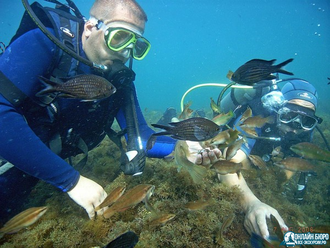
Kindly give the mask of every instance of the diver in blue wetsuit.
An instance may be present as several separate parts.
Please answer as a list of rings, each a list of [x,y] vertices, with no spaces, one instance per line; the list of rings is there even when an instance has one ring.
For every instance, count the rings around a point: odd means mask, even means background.
[[[257,130],[259,138],[248,138],[247,144],[243,144],[241,148],[231,160],[234,162],[243,162],[251,154],[259,155],[266,161],[270,160],[270,155],[275,147],[281,147],[285,156],[296,156],[290,152],[290,146],[302,142],[310,142],[315,127],[323,120],[315,115],[317,104],[317,92],[313,85],[306,81],[301,79],[294,78],[292,79],[265,81],[259,82],[254,89],[232,89],[230,93],[220,102],[224,112],[232,110],[236,113],[237,118],[228,125],[233,126],[237,123],[248,106],[252,109],[253,116],[260,115],[264,117],[274,115],[275,122],[271,124],[266,124],[261,128]],[[259,200],[248,187],[243,177],[239,177],[235,174],[229,174],[225,175],[219,175],[219,180],[230,186],[239,186],[243,192],[242,205],[246,215],[244,225],[250,234],[255,233],[260,234],[265,238],[269,236],[266,220],[271,214],[276,217],[282,229],[287,229],[286,225],[277,210]],[[297,200],[301,202],[305,193],[308,173],[302,172],[298,184],[298,190],[295,196]],[[280,91],[277,85],[280,81],[284,84]],[[238,128],[244,135],[246,133],[238,127]]]
[[[46,181],[66,193],[78,204],[86,210],[91,219],[95,214],[94,208],[102,202],[107,194],[99,184],[83,176],[64,160],[79,153],[86,153],[100,143],[107,134],[119,145],[120,135],[124,135],[127,140],[127,151],[122,148],[121,167],[125,174],[136,175],[143,173],[146,156],[162,158],[174,150],[175,141],[167,137],[160,137],[153,148],[146,152],[144,148],[147,140],[153,132],[147,125],[138,103],[133,82],[135,74],[132,70],[124,65],[130,59],[142,60],[147,54],[151,45],[143,36],[147,16],[141,7],[133,0],[96,0],[90,11],[90,19],[84,21],[79,11],[75,11],[77,17],[70,14],[65,4],[56,9],[44,8],[36,3],[29,5],[25,3],[26,11],[16,34],[0,58],[0,188],[0,222],[4,222],[22,209],[15,209],[24,199],[39,179]],[[66,99],[50,95],[40,98],[35,95],[44,87],[37,76],[55,79],[71,77],[80,74],[96,74],[106,78],[118,89],[115,94],[105,99],[87,102],[76,99]],[[115,117],[123,131],[119,135],[110,128]]]

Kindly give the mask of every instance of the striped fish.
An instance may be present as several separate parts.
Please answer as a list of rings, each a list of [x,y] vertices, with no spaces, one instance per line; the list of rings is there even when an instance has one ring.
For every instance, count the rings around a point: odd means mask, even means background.
[[[227,75],[228,78],[236,83],[246,85],[252,85],[260,81],[265,80],[269,80],[277,78],[274,74],[273,76],[272,73],[281,73],[289,75],[293,75],[293,73],[287,71],[281,68],[282,67],[293,61],[293,59],[291,58],[277,65],[273,65],[276,60],[274,59],[269,61],[260,59],[253,59],[247,62],[241,66],[233,73],[229,71]]]
[[[33,224],[47,211],[47,206],[42,206],[44,207],[33,207],[26,210],[18,214],[11,219],[7,222],[4,225],[0,230],[0,238],[5,234],[9,234],[18,232],[22,229],[27,227]]]

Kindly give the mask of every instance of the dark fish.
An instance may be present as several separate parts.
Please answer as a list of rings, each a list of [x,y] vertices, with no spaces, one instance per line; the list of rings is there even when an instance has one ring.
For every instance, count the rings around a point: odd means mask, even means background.
[[[41,76],[39,78],[46,86],[46,88],[38,92],[35,96],[41,97],[48,94],[52,93],[56,93],[58,97],[80,99],[84,100],[89,101],[106,98],[110,96],[116,92],[116,89],[109,81],[102,77],[95,75],[88,74],[90,75],[80,75],[70,78],[62,83],[52,81]]]
[[[178,122],[172,122],[168,124],[171,126],[167,126],[158,124],[150,124],[154,127],[160,128],[166,130],[152,135],[155,136],[170,135],[172,138],[180,140],[201,141],[205,141],[210,139],[216,136],[220,132],[220,127],[212,121],[205,118],[199,117],[194,117]]]
[[[286,71],[281,68],[294,60],[291,58],[277,65],[272,65],[276,60],[274,59],[269,61],[260,59],[253,59],[247,62],[243,65],[238,68],[233,74],[229,73],[228,77],[233,81],[240,84],[247,85],[252,85],[260,81],[265,80],[269,80],[277,78],[274,74],[273,76],[272,73],[281,73],[289,75],[293,75],[293,73]]]
[[[127,232],[121,235],[103,247],[105,248],[133,248],[138,242],[139,238],[134,232],[130,231]]]
[[[330,83],[330,82],[328,82],[328,86]],[[330,80],[329,76],[328,79],[329,80]]]

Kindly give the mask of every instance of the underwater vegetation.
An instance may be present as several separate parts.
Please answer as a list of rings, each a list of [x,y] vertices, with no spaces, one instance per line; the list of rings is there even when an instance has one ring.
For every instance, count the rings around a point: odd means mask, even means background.
[[[94,180],[104,187],[107,193],[119,187],[125,187],[127,191],[139,184],[150,184],[155,186],[154,192],[149,200],[149,204],[160,213],[169,216],[169,221],[154,223],[154,215],[141,203],[128,210],[115,214],[108,219],[99,216],[94,220],[89,220],[85,211],[76,204],[65,194],[44,182],[40,182],[31,193],[28,202],[24,203],[24,209],[40,206],[47,206],[47,211],[36,223],[14,234],[6,235],[0,240],[0,247],[60,247],[102,247],[118,236],[130,230],[136,233],[139,237],[139,241],[135,247],[140,248],[150,247],[154,248],[159,247],[250,247],[250,237],[244,228],[244,214],[239,203],[241,194],[238,188],[230,188],[218,182],[215,172],[210,169],[200,184],[194,183],[188,172],[184,170],[178,171],[175,161],[166,161],[162,159],[148,159],[143,175],[137,177],[127,176],[120,171],[119,164],[120,151],[107,137],[99,146],[89,153],[87,164],[83,168],[79,168],[81,174]],[[268,170],[261,170],[254,166],[249,170],[242,171],[247,183],[258,198],[277,209],[289,227],[296,231],[304,231],[315,226],[330,224],[330,208],[329,163],[318,161],[313,161],[317,175],[308,178],[308,188],[303,203],[299,205],[294,202],[293,196],[297,186],[298,174],[294,175],[290,180],[286,180],[285,174],[281,168],[268,165]],[[330,138],[330,115],[322,115],[324,120],[320,127],[329,141]],[[160,113],[148,110],[144,113],[149,123],[154,123]],[[324,146],[320,136],[316,131],[313,144]],[[275,235],[271,221],[268,222],[271,235]],[[192,203],[204,203],[198,208]],[[79,155],[74,160],[79,161]]]

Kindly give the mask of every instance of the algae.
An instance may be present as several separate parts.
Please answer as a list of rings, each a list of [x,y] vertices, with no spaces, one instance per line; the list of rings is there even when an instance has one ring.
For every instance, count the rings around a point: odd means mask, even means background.
[[[173,219],[162,225],[151,226],[152,213],[148,212],[142,202],[134,208],[116,214],[109,219],[103,219],[100,215],[94,220],[89,220],[87,214],[66,195],[44,182],[39,182],[31,194],[26,207],[47,205],[49,209],[43,217],[33,225],[15,234],[4,236],[0,241],[0,246],[5,248],[10,247],[102,247],[126,231],[131,230],[138,234],[139,238],[136,248],[157,247],[250,247],[250,238],[243,225],[244,221],[244,214],[239,204],[241,193],[237,187],[229,188],[219,183],[216,175],[211,170],[200,184],[194,184],[187,172],[182,170],[178,173],[177,166],[173,160],[169,162],[162,159],[148,159],[144,173],[138,177],[127,176],[120,172],[119,165],[120,151],[107,137],[97,148],[90,152],[86,166],[80,169],[81,174],[94,180],[104,187],[107,192],[121,185],[126,185],[128,190],[138,184],[144,183],[155,185],[155,191],[150,200],[150,204],[161,213],[169,213],[177,215]],[[330,207],[329,200],[330,196],[329,187],[329,164],[314,161],[317,165],[317,176],[309,177],[308,188],[304,201],[300,206],[293,201],[293,194],[296,188],[297,175],[286,182],[283,172],[278,167],[268,166],[270,170],[260,170],[252,166],[250,170],[245,170],[243,174],[250,187],[259,199],[274,207],[280,214],[290,228],[297,232],[303,228],[310,228],[317,225],[329,225],[330,221],[329,212]],[[214,198],[215,203],[202,210],[192,211],[184,208],[185,204],[190,201]],[[232,224],[223,232],[221,242],[217,242],[219,228],[229,215],[235,215]],[[329,129],[329,114],[320,127]],[[320,136],[315,134],[315,144],[322,144]],[[145,116],[155,116],[155,111],[148,111]],[[271,224],[269,223],[270,233],[274,235]],[[329,131],[324,133],[329,140]],[[75,159],[79,161],[79,156]]]

